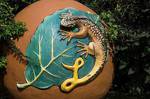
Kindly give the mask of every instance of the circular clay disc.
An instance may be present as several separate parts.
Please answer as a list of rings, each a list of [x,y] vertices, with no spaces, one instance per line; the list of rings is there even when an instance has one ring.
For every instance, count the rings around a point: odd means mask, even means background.
[[[42,84],[38,83],[23,89],[17,88],[17,83],[22,84],[26,82],[26,78],[25,75],[28,76],[32,77],[34,75],[30,74],[27,74],[26,70],[28,70],[27,65],[19,62],[13,55],[10,54],[7,56],[8,60],[8,64],[5,76],[4,77],[4,84],[8,90],[12,95],[12,99],[64,99],[100,99],[106,95],[110,88],[112,84],[113,76],[114,69],[111,56],[109,56],[108,60],[103,69],[101,73],[93,80],[87,83],[80,86],[78,86],[71,91],[67,93],[61,91],[60,88],[60,83],[63,79],[63,77],[60,79],[53,79],[57,82],[47,87],[43,87]],[[17,14],[15,18],[16,21],[20,21],[25,23],[26,25],[27,30],[23,36],[17,41],[15,41],[17,47],[25,54],[27,53],[32,56],[28,50],[29,48],[30,50],[29,44],[35,43],[34,42],[35,36],[38,32],[39,26],[45,26],[41,24],[47,24],[43,22],[45,22],[49,23],[44,27],[49,27],[49,25],[52,21],[50,14],[51,15],[55,15],[56,12],[56,17],[53,16],[55,19],[59,13],[59,11],[65,11],[61,9],[63,9],[68,8],[73,10],[71,10],[74,14],[78,14],[80,13],[76,12],[77,10],[82,13],[87,12],[85,13],[95,14],[95,12],[83,5],[74,0],[41,0],[39,1],[34,3],[24,9]],[[85,65],[85,68],[81,69],[81,76],[84,75],[82,76],[86,75],[84,73],[88,72]],[[46,53],[49,48],[50,47],[45,47],[48,49],[44,49],[45,53]],[[38,34],[37,37],[38,39],[42,40],[42,37],[40,38]],[[46,79],[41,79],[41,81],[46,82]],[[60,45],[57,47],[62,46],[61,48],[63,49],[64,45]],[[89,64],[92,63],[92,58],[90,61],[89,59]],[[55,23],[54,23],[50,26],[54,26],[57,24]],[[67,71],[66,69],[66,74],[72,73]],[[53,29],[57,30],[57,26]],[[54,51],[58,52],[60,52],[55,49]],[[69,65],[73,65],[74,61],[71,62],[73,63]],[[44,62],[48,58],[43,58],[45,59]],[[71,78],[71,75],[67,76]],[[32,81],[32,78],[27,78],[27,79],[31,79]],[[57,70],[54,69],[52,72]],[[46,32],[41,32],[43,33],[42,35]],[[47,21],[50,20],[51,18],[51,21]],[[59,42],[56,43],[59,44]],[[44,35],[43,38],[44,40]],[[35,48],[30,48],[33,49]]]

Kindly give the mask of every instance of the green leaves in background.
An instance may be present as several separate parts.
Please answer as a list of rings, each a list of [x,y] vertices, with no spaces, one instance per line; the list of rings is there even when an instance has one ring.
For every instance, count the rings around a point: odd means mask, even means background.
[[[4,40],[9,40],[18,38],[23,35],[23,34],[26,29],[24,27],[25,25],[19,22],[16,23],[13,18],[14,18],[13,9],[8,3],[2,0],[1,2],[0,0],[0,41],[2,42]]]
[[[6,57],[1,56],[0,59],[0,69],[1,69],[5,68],[7,64],[7,60]]]
[[[109,32],[107,32],[107,37],[108,35],[109,42],[112,42],[117,39],[118,34],[119,30],[119,26],[116,21],[114,17],[113,16],[112,12],[110,11],[103,11],[105,12],[101,12],[100,15],[101,19],[105,20],[105,21],[109,28],[108,29]]]
[[[0,58],[1,56],[0,61],[0,67],[1,67],[0,69],[4,67],[6,67],[6,61],[5,57],[9,51],[13,52],[17,57],[19,54],[20,59],[22,57],[20,57],[22,54],[19,50],[14,44],[14,41],[12,40],[19,39],[20,35],[21,37],[25,31],[26,31],[25,26],[23,23],[19,22],[15,22],[14,17],[15,15],[13,14],[15,9],[16,8],[11,7],[13,6],[9,4],[11,3],[7,1],[9,0],[0,0]]]

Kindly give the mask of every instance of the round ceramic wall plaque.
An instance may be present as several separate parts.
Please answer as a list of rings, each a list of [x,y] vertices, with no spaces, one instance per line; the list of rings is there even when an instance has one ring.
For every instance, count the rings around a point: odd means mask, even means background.
[[[90,98],[98,99],[105,95],[111,85],[112,79],[113,69],[111,61],[111,57],[109,55],[109,47],[107,39],[105,37],[105,25],[101,21],[98,15],[86,7],[75,1],[71,0],[42,0],[35,3],[26,8],[22,11],[16,16],[16,20],[23,21],[26,25],[28,30],[22,38],[18,41],[16,41],[16,44],[26,56],[27,64],[22,64],[16,61],[13,56],[9,55],[7,60],[9,60],[8,65],[7,73],[4,80],[5,84],[9,91],[13,94],[15,98],[22,99],[34,99],[32,98],[43,99],[50,98],[52,99],[57,98],[68,99],[72,98],[75,99],[79,98],[84,99],[92,99]],[[13,75],[13,79],[11,78]],[[10,81],[11,83],[7,83]],[[54,5],[57,4],[58,6]],[[92,93],[94,94],[87,94]]]

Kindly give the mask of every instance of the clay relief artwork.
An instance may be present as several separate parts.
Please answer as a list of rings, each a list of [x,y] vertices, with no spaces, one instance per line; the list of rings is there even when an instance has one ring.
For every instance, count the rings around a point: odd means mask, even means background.
[[[53,86],[59,86],[61,91],[66,92],[71,92],[72,90],[80,85],[84,85],[85,83],[89,83],[101,72],[107,61],[108,55],[108,45],[107,41],[105,37],[105,25],[101,21],[98,15],[87,12],[80,11],[72,8],[65,8],[54,13],[44,18],[44,19],[38,27],[33,36],[26,50],[26,54],[28,63],[26,66],[25,75],[26,82],[21,84],[18,80],[17,87],[20,88],[24,88],[28,87],[33,86],[40,89],[45,89],[49,88]]]

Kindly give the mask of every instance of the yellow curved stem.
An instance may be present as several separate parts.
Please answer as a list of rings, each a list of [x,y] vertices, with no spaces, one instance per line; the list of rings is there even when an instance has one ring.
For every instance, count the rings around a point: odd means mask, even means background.
[[[63,66],[69,70],[71,70],[73,73],[73,77],[66,80],[61,84],[61,90],[65,92],[69,92],[77,86],[81,84],[83,84],[90,80],[93,76],[94,78],[94,74],[95,76],[98,70],[99,71],[102,67],[102,65],[100,65],[104,62],[100,61],[103,59],[100,57],[96,57],[99,59],[96,59],[95,64],[93,67],[93,69],[85,76],[81,78],[78,77],[78,72],[80,68],[84,65],[84,60],[82,58],[78,58],[76,59],[74,65],[72,66],[68,66],[70,65],[63,64]]]
[[[80,84],[80,82],[78,78],[78,71],[84,64],[84,60],[81,58],[77,58],[75,61],[74,65],[72,66],[67,65],[62,63],[65,68],[72,71],[73,73],[73,77],[66,80],[61,84],[61,90],[65,92],[69,92],[70,91],[79,84]]]

